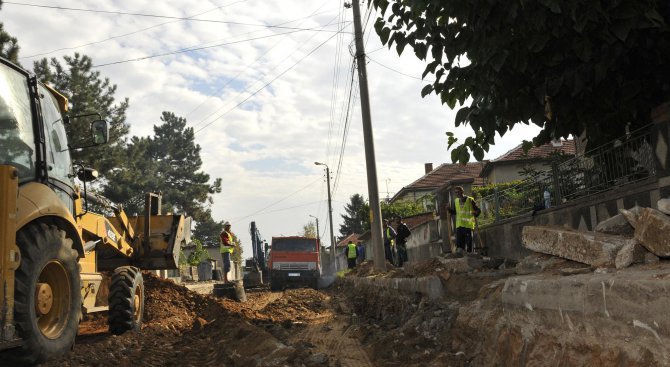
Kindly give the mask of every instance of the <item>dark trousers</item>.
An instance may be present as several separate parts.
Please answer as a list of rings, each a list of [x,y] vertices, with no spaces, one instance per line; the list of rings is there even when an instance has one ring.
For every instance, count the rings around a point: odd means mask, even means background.
[[[356,265],[356,258],[348,258],[348,269],[353,269]]]
[[[408,257],[407,252],[406,243],[397,243],[397,252],[398,262],[397,267],[402,267],[404,263],[408,261]]]
[[[456,246],[468,252],[473,252],[473,230],[468,228],[458,227],[456,230]]]
[[[391,246],[390,242],[386,242],[384,245],[385,253],[385,257],[387,261],[393,264],[393,255]]]

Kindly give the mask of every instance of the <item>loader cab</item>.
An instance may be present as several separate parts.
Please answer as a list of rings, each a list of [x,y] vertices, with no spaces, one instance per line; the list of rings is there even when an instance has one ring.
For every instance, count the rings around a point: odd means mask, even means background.
[[[48,185],[71,212],[74,212],[74,198],[75,190],[70,152],[72,148],[68,143],[64,114],[68,108],[68,100],[51,88],[37,81],[36,77],[29,74],[5,59],[0,58],[0,165],[11,165],[17,168],[20,185],[32,182],[40,182]],[[108,133],[107,123],[101,119],[91,124],[91,145],[103,144],[107,141]]]

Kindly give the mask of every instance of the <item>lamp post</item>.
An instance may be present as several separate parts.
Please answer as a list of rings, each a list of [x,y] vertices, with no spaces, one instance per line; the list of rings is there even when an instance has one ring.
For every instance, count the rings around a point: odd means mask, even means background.
[[[329,168],[326,164],[318,162],[314,162],[315,165],[321,165],[326,167],[327,183],[328,202],[329,214],[330,236],[331,246],[331,255],[334,266],[335,273],[337,272],[336,251],[333,231],[332,208],[332,203],[330,185],[330,179]]]

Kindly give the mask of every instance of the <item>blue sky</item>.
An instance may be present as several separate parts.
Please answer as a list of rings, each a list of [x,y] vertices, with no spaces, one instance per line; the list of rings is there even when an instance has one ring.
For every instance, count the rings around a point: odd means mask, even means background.
[[[27,7],[5,3],[0,12],[6,31],[18,38],[23,56],[67,48],[44,56],[61,58],[76,51],[92,56],[95,64],[148,56],[196,46],[205,46],[234,40],[238,43],[191,52],[102,67],[96,69],[117,86],[117,100],[128,97],[130,101],[127,117],[133,135],[146,136],[158,122],[161,111],[167,110],[186,117],[195,130],[206,172],[223,180],[223,192],[214,197],[213,212],[217,220],[230,220],[245,244],[249,242],[246,230],[250,221],[255,220],[263,236],[298,234],[313,215],[320,217],[321,234],[327,229],[326,191],[323,168],[314,166],[314,160],[328,164],[333,172],[334,228],[338,230],[344,205],[355,192],[368,197],[360,110],[355,76],[352,104],[348,104],[352,59],[352,13],[338,2],[274,1],[249,0],[203,1],[172,0],[161,2],[144,0],[95,2],[75,0],[58,0],[48,4],[74,8],[185,17],[207,12],[195,18],[219,21],[223,23],[168,19]],[[366,47],[374,61],[367,63],[380,195],[385,198],[387,183],[391,195],[423,175],[424,163],[432,163],[436,166],[449,160],[445,131],[451,131],[464,138],[472,133],[467,127],[454,128],[455,112],[442,105],[436,95],[421,98],[423,64],[408,52],[399,58],[396,52],[382,47],[376,35],[370,32],[376,16],[372,14],[367,24]],[[493,147],[486,158],[494,158],[535,134],[537,128],[519,126]],[[289,30],[259,26],[266,24],[312,29],[279,36]],[[33,59],[21,59],[23,65],[32,65]],[[338,27],[339,20],[343,33],[333,33]],[[348,107],[351,119],[344,118]],[[234,81],[222,88],[232,76]]]

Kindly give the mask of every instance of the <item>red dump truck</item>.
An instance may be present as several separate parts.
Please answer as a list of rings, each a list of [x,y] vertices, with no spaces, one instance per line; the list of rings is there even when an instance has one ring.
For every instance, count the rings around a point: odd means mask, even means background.
[[[283,289],[288,285],[303,285],[317,289],[320,276],[321,276],[320,249],[319,241],[315,238],[293,236],[291,237],[273,237],[271,242],[268,266],[270,277],[270,282],[271,290],[275,291]]]

